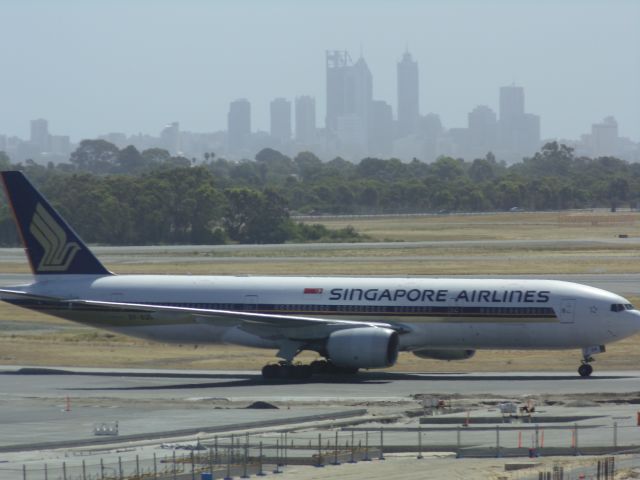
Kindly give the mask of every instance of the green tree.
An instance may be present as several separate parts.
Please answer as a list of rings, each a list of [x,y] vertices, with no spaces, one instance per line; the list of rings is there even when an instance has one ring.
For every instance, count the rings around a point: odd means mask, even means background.
[[[231,239],[241,243],[282,243],[288,238],[291,228],[285,200],[273,190],[266,190],[262,192],[245,188],[235,188],[224,191],[227,198],[227,209],[224,216],[223,224],[227,233]]]
[[[617,210],[621,203],[627,201],[629,194],[629,183],[627,179],[623,177],[616,177],[609,181],[608,188],[608,196],[610,204],[611,210],[613,212]]]
[[[113,171],[118,156],[119,150],[115,145],[104,140],[99,139],[97,140],[82,140],[76,150],[70,154],[70,163],[75,166],[78,170],[87,171],[100,174],[109,173]]]
[[[11,164],[10,157],[4,151],[0,151],[0,170],[5,171],[3,170],[8,170],[11,168]]]
[[[168,161],[171,157],[171,154],[167,150],[159,148],[150,148],[142,151],[141,155],[144,163],[147,166],[156,166],[163,163]]]
[[[129,145],[118,152],[116,162],[119,167],[119,171],[123,173],[132,173],[139,172],[145,165],[145,159],[133,145]]]
[[[312,182],[318,178],[323,170],[323,163],[317,156],[310,152],[305,151],[298,153],[294,159],[294,162],[301,180],[305,182]]]

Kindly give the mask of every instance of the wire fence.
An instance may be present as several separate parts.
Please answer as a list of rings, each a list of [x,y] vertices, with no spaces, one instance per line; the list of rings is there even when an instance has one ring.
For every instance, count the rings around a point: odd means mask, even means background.
[[[569,478],[561,466],[555,470],[535,472],[518,478],[529,479],[540,478],[544,479],[581,478],[614,479],[610,472],[617,466],[613,454],[631,454],[640,451],[640,426],[619,426],[617,422],[612,425],[580,425],[560,426],[520,425],[433,427],[386,427],[378,428],[352,427],[320,432],[314,431],[286,431],[266,434],[217,436],[205,441],[167,445],[152,452],[132,449],[125,451],[83,452],[88,458],[67,457],[64,461],[30,462],[20,466],[0,464],[0,480],[204,480],[220,478],[242,478],[279,472],[288,465],[308,465],[317,467],[385,458],[386,454],[412,452],[417,460],[424,458],[426,452],[454,452],[457,458],[502,457],[531,457],[564,455],[602,455],[593,464],[571,472]],[[640,456],[632,455],[618,462],[617,467],[633,468],[639,465]]]

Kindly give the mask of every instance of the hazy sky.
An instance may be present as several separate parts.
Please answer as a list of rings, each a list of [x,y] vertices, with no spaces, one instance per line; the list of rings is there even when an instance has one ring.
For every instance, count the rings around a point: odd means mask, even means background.
[[[252,0],[0,0],[0,133],[29,138],[29,119],[48,118],[51,133],[71,135],[73,141],[109,132],[157,134],[166,122],[179,121],[183,130],[203,132],[225,129],[229,101],[245,96],[252,102],[252,129],[268,130],[269,103],[274,97],[316,96],[318,124],[324,126],[325,96],[325,49],[347,49],[355,60],[362,52],[373,74],[375,98],[389,101],[396,110],[396,64],[407,46],[420,65],[421,113],[438,112],[446,128],[466,126],[468,111],[483,103],[498,111],[498,86],[514,83],[525,87],[526,111],[542,116],[542,137],[577,137],[608,114],[617,117],[621,134],[640,142],[640,0],[491,0],[388,0],[326,0],[320,1]]]

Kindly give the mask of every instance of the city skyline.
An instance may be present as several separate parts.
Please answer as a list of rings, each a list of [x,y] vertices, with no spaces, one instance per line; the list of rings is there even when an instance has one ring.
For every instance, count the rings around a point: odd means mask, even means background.
[[[397,97],[398,113],[395,121],[392,106],[384,100],[373,99],[374,78],[363,55],[354,61],[349,51],[331,50],[325,51],[326,95],[326,115],[324,128],[317,128],[315,98],[308,96],[295,97],[295,110],[290,100],[281,97],[271,100],[269,132],[252,129],[252,105],[245,97],[229,103],[226,131],[194,132],[180,130],[180,122],[170,122],[161,131],[158,138],[148,134],[128,135],[122,132],[112,132],[96,136],[120,148],[131,145],[140,150],[157,147],[166,149],[170,154],[184,156],[194,160],[211,158],[211,153],[234,160],[252,158],[263,148],[272,148],[292,156],[307,149],[325,160],[339,156],[354,162],[366,157],[395,158],[406,161],[416,158],[430,163],[441,156],[470,159],[483,157],[490,153],[498,160],[513,163],[535,154],[549,139],[541,139],[541,117],[527,110],[525,88],[514,84],[500,87],[498,113],[486,105],[478,105],[468,113],[466,126],[445,127],[436,113],[421,114],[419,106],[420,89],[419,66],[407,48],[397,64]],[[75,146],[68,136],[50,134],[47,119],[31,120],[30,139],[25,140],[0,134],[0,150],[4,150],[17,161],[27,160],[64,162]],[[612,155],[634,162],[640,161],[640,144],[620,136],[618,123],[613,116],[606,116],[601,123],[591,124],[591,132],[582,134],[579,139],[559,139],[575,149],[577,155],[594,156]]]
[[[269,132],[270,102],[279,97],[292,102],[301,95],[314,97],[318,127],[325,126],[325,77],[323,56],[326,49],[350,50],[356,62],[362,52],[374,77],[373,99],[389,102],[397,119],[396,65],[407,49],[420,67],[420,114],[437,113],[447,128],[465,126],[468,113],[479,104],[498,110],[497,87],[516,83],[527,90],[527,109],[543,118],[541,138],[577,138],[595,123],[610,115],[617,119],[621,135],[640,141],[640,35],[639,31],[640,3],[628,1],[507,2],[502,0],[485,1],[375,2],[355,1],[306,4],[280,0],[265,5],[257,1],[217,2],[215,6],[199,1],[94,2],[29,0],[3,3],[0,9],[7,26],[0,33],[6,76],[0,89],[0,133],[27,138],[30,119],[48,118],[54,132],[70,135],[73,142],[110,132],[159,132],[167,122],[179,121],[183,130],[202,132],[225,131],[229,101],[246,97],[252,104],[252,130]]]
[[[121,149],[131,145],[141,151],[151,148],[163,148],[171,154],[186,157],[195,161],[216,156],[236,160],[253,158],[263,148],[272,148],[292,156],[307,149],[325,160],[339,156],[354,162],[366,157],[396,158],[407,162],[414,158],[430,163],[443,156],[467,159],[481,158],[490,153],[498,160],[513,163],[535,154],[545,143],[557,139],[542,139],[540,135],[540,116],[527,112],[524,87],[513,85],[500,87],[499,114],[486,105],[479,105],[467,114],[467,126],[444,128],[437,114],[421,115],[410,101],[406,101],[405,109],[418,119],[408,128],[401,115],[394,121],[391,107],[386,101],[373,99],[371,92],[372,76],[363,57],[353,64],[347,52],[327,52],[327,108],[335,118],[327,118],[328,128],[316,128],[315,99],[309,96],[296,97],[294,109],[290,100],[276,97],[270,104],[271,115],[270,132],[252,131],[252,104],[244,98],[230,102],[227,117],[227,130],[218,132],[193,132],[181,130],[179,121],[166,124],[157,136],[146,134],[128,135],[119,131],[95,136]],[[79,145],[71,142],[69,136],[52,134],[46,119],[30,120],[30,135],[27,140],[0,134],[0,150],[9,154],[13,161],[66,162],[71,152]],[[590,131],[582,133],[579,139],[558,139],[576,151],[576,155],[589,157],[614,156],[633,162],[640,162],[640,144],[620,136],[618,124],[614,117],[608,116],[598,123],[592,123]],[[404,84],[401,65],[408,56],[406,51],[398,69],[398,85]],[[409,97],[416,101],[420,91],[416,89]],[[398,90],[399,104],[404,93]]]
[[[469,159],[482,157],[491,152],[498,160],[514,163],[537,152],[545,142],[556,139],[542,139],[540,133],[541,117],[526,111],[524,88],[515,84],[500,87],[498,113],[487,105],[478,105],[467,114],[467,125],[446,128],[436,113],[422,115],[419,108],[419,67],[407,48],[397,64],[397,120],[390,103],[372,98],[374,78],[363,55],[354,62],[348,51],[326,51],[326,111],[325,126],[318,129],[315,111],[315,98],[308,96],[295,97],[295,110],[290,100],[279,96],[270,102],[269,132],[252,129],[252,105],[245,97],[229,103],[226,131],[200,132],[181,131],[179,122],[166,123],[158,138],[148,134],[128,135],[122,132],[111,132],[93,137],[106,140],[121,148],[131,145],[141,150],[158,147],[165,149],[173,155],[182,155],[193,159],[214,153],[231,159],[252,158],[262,148],[273,148],[290,155],[308,149],[325,159],[338,156],[354,161],[369,156],[384,158],[394,157],[406,161],[415,158],[430,162],[442,155]],[[31,159],[61,162],[76,146],[67,135],[53,135],[48,128],[48,119],[31,119],[30,138],[26,140],[0,134],[0,149],[12,155],[16,161]],[[602,121],[591,125],[591,132],[583,133],[579,139],[559,139],[576,150],[579,155],[594,156],[613,155],[634,162],[640,161],[640,144],[620,136],[618,123],[613,116],[607,116]]]

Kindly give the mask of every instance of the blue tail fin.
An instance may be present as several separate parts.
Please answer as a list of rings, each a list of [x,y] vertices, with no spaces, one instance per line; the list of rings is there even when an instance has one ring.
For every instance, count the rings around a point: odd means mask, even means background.
[[[21,171],[6,171],[1,173],[6,193],[9,200],[23,245],[27,254],[33,273],[38,275],[47,274],[82,274],[105,275],[111,274],[97,259],[73,230],[27,179]]]

